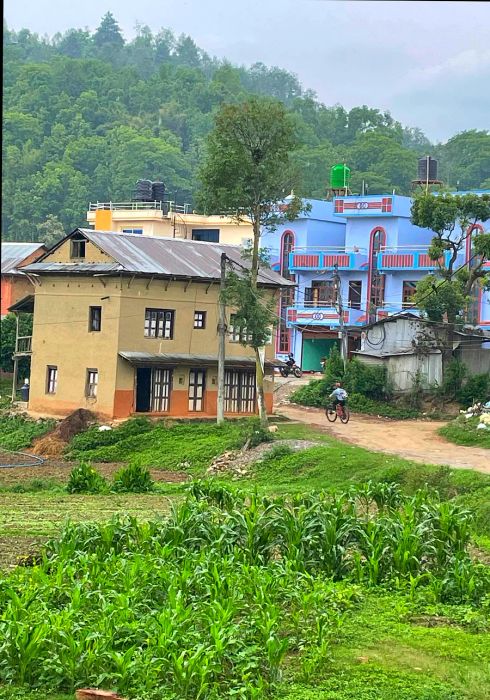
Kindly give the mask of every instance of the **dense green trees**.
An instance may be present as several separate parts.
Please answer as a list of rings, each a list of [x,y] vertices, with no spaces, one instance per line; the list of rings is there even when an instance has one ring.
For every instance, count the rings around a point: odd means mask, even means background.
[[[34,240],[45,229],[39,228],[52,214],[67,230],[84,223],[88,201],[130,199],[136,178],[145,177],[165,180],[171,197],[192,203],[197,184],[195,174],[203,158],[206,139],[220,104],[240,102],[252,93],[274,97],[285,104],[292,116],[301,147],[293,157],[303,177],[298,195],[324,197],[328,183],[329,167],[337,160],[347,161],[353,170],[353,189],[359,191],[364,180],[371,193],[393,190],[407,194],[416,170],[416,158],[430,149],[441,161],[441,177],[453,187],[459,179],[461,189],[488,185],[490,176],[490,135],[481,131],[467,131],[452,138],[448,143],[433,148],[419,129],[405,128],[388,113],[362,105],[349,111],[338,105],[329,108],[318,102],[313,92],[305,91],[295,76],[283,70],[258,63],[246,68],[210,57],[187,36],[176,37],[166,28],[155,34],[146,26],[138,27],[136,38],[126,43],[115,18],[107,12],[94,34],[78,28],[44,39],[26,29],[16,32],[4,28],[4,121],[2,233],[9,239]]]

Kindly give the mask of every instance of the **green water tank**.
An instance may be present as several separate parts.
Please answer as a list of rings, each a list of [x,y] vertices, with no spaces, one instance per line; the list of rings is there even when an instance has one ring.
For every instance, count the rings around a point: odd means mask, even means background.
[[[347,165],[343,164],[336,164],[331,167],[330,182],[331,189],[335,189],[333,190],[349,187],[350,173],[350,169]]]

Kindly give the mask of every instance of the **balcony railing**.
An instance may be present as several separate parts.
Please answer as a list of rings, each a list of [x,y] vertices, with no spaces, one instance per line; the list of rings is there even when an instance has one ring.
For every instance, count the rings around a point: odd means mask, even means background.
[[[299,247],[293,249],[289,256],[289,267],[292,272],[302,271],[332,270],[337,266],[339,270],[360,270],[367,267],[368,257],[366,250],[350,248],[322,248],[324,247],[312,248],[307,247],[303,248]]]
[[[165,214],[170,213],[184,213],[182,214],[192,213],[192,205],[188,203],[178,204],[174,201],[168,201],[135,202],[103,202],[89,203],[89,211],[107,210],[110,211],[152,211],[154,210],[161,211]]]
[[[15,349],[15,354],[17,355],[32,354],[32,336],[19,336],[16,338]]]
[[[439,261],[430,259],[428,252],[428,246],[422,247],[409,247],[383,248],[378,255],[378,270],[435,270],[441,265],[448,265],[451,253],[447,250]],[[464,253],[458,256],[457,265],[463,264],[464,260]]]

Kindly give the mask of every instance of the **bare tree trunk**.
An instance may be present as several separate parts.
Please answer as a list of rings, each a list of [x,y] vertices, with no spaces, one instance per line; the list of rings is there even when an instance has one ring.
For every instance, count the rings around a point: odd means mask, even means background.
[[[257,402],[259,413],[260,422],[263,427],[267,427],[267,416],[264,393],[264,372],[261,361],[259,348],[255,348],[256,362],[256,374]],[[259,263],[260,219],[260,206],[257,206],[253,220],[253,229],[254,235],[252,256],[251,279],[251,284],[253,292],[257,290],[257,283]]]

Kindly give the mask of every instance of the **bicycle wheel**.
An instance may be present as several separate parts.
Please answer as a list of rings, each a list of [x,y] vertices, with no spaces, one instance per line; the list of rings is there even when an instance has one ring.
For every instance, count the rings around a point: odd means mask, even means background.
[[[340,416],[340,419],[343,424],[347,424],[349,421],[350,416],[349,409],[345,406],[344,405],[343,413],[344,414]]]
[[[337,418],[337,414],[335,409],[332,407],[327,407],[326,411],[325,412],[327,418],[329,422],[335,422]]]

